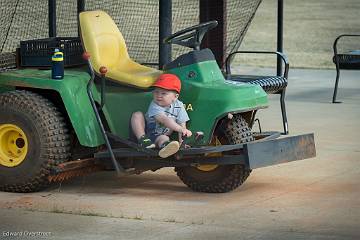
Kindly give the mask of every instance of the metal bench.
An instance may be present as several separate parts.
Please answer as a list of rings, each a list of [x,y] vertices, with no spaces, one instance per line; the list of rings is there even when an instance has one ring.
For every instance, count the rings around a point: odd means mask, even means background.
[[[356,70],[360,70],[360,50],[354,50],[344,53],[338,53],[338,49],[337,45],[340,38],[347,37],[360,37],[360,35],[356,34],[344,34],[337,37],[334,42],[333,47],[334,52],[333,61],[336,66],[336,78],[334,90],[333,94],[333,98],[332,102],[335,103],[341,103],[337,101],[336,100],[338,86],[338,83],[340,75],[340,69]]]
[[[288,124],[286,112],[285,101],[285,91],[288,84],[288,77],[289,65],[287,57],[283,54],[279,52],[259,51],[237,51],[230,54],[227,58],[225,62],[225,76],[227,80],[241,82],[258,85],[262,87],[266,93],[271,94],[280,94],[280,105],[282,114],[283,126],[284,131],[283,134],[288,134]],[[275,54],[281,58],[285,66],[283,73],[279,75],[273,76],[263,76],[247,75],[243,75],[231,74],[231,70],[230,61],[234,58],[236,54]]]

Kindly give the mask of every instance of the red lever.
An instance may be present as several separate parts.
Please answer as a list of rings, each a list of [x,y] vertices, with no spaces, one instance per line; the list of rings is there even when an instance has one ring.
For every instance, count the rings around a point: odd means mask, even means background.
[[[104,75],[105,77],[105,75],[107,72],[108,71],[106,67],[105,66],[101,66],[99,70],[99,71],[103,77]]]
[[[90,59],[90,53],[86,52],[85,52],[82,54],[82,58],[87,61]]]

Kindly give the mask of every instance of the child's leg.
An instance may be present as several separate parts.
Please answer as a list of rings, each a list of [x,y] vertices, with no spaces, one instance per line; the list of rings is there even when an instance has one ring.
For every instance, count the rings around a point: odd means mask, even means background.
[[[131,124],[132,130],[137,139],[141,139],[140,138],[145,135],[145,119],[143,113],[138,111],[139,112],[134,112],[131,117]]]
[[[138,142],[142,147],[147,148],[153,148],[156,146],[152,142],[145,134],[145,120],[144,116],[142,112],[134,112],[131,117],[131,124],[132,130],[138,141]]]
[[[170,138],[169,140],[169,136],[165,135],[161,135],[157,137],[155,141],[155,145],[159,148],[161,148],[164,143],[169,142]]]
[[[155,143],[159,148],[161,148],[159,152],[159,156],[162,158],[166,158],[174,154],[179,150],[180,146],[179,142],[177,141],[172,141],[170,142],[169,136],[165,135],[161,135],[156,138]]]

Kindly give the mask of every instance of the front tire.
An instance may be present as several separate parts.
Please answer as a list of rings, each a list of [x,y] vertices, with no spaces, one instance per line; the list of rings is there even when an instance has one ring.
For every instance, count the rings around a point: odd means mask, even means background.
[[[176,167],[175,170],[178,176],[184,183],[186,185],[194,191],[212,193],[222,193],[232,191],[244,183],[252,171],[243,165],[237,164],[235,165],[205,165],[197,167]],[[254,140],[251,130],[244,118],[240,115],[234,115],[234,117],[226,123],[225,129],[222,130],[223,136],[216,139],[215,143],[218,142],[222,144],[236,144],[249,142]]]
[[[52,168],[58,164],[67,161],[69,157],[70,147],[69,135],[63,118],[55,106],[47,99],[37,94],[27,91],[12,91],[0,95],[0,190],[12,192],[32,192],[42,190],[50,184],[48,177]]]

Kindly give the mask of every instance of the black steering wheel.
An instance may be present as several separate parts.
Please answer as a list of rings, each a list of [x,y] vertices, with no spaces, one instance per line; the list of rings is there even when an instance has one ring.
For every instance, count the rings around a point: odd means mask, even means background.
[[[211,29],[215,28],[218,24],[218,22],[214,20],[214,21],[205,22],[191,27],[186,28],[175,33],[169,36],[164,39],[164,42],[170,44],[176,44],[187,47],[192,48],[195,50],[200,50],[200,45],[203,38],[206,33]]]

